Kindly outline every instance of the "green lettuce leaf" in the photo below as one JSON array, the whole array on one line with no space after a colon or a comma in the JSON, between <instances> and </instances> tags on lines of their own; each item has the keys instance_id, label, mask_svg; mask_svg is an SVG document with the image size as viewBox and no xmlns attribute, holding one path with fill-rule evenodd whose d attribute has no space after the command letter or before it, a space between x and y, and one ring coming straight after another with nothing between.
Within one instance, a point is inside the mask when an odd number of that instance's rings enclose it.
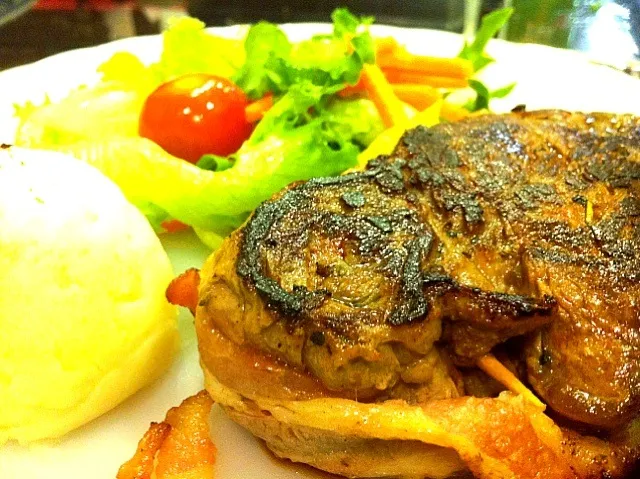
<instances>
[{"instance_id":1,"label":"green lettuce leaf","mask_svg":"<svg viewBox=\"0 0 640 479\"><path fill-rule=\"evenodd\" d=\"M87 140L98 140L111 136L137 136L138 130L139 114L147 93L128 88L119 82L110 81L100 83L92 88L79 88L73 91L62 101L55 103L49 101L37 107L29 106L18 107L17 113L21 119L16 135L15 144L20 146L45 148Z\"/></svg>"},{"instance_id":2,"label":"green lettuce leaf","mask_svg":"<svg viewBox=\"0 0 640 479\"><path fill-rule=\"evenodd\" d=\"M286 89L286 68L285 61L289 61L292 46L284 32L278 26L265 22L259 22L251 27L245 39L244 46L246 61L237 73L234 80L250 98L256 99L268 92L280 93Z\"/></svg>"},{"instance_id":3,"label":"green lettuce leaf","mask_svg":"<svg viewBox=\"0 0 640 479\"><path fill-rule=\"evenodd\" d=\"M97 70L101 77L102 83L117 83L128 89L139 90L145 92L149 92L155 88L162 80L156 71L146 65L136 56L129 52L117 52L109 59L100 65Z\"/></svg>"},{"instance_id":4,"label":"green lettuce leaf","mask_svg":"<svg viewBox=\"0 0 640 479\"><path fill-rule=\"evenodd\" d=\"M512 83L500 88L491 91L483 82L473 79L469 80L469 86L475 91L476 97L468 105L464 106L471 111L476 111L489 108L490 102L494 98L505 98L514 88L516 83Z\"/></svg>"},{"instance_id":5,"label":"green lettuce leaf","mask_svg":"<svg viewBox=\"0 0 640 479\"><path fill-rule=\"evenodd\" d=\"M366 28L368 20L358 19L342 8L334 13L334 33L292 44L277 26L264 22L251 27L244 43L244 51L238 55L221 39L207 33L202 23L193 19L182 19L165 33L163 54L157 63L147 66L130 53L116 54L99 68L103 79L96 87L78 89L61 102L41 108L24 107L29 116L20 131L25 143L67 152L95 166L118 184L130 200L145 213L156 229L167 219L177 219L193 227L211 245L238 227L259 204L292 182L319 176L337 175L357 164L358 155L383 129L379 115L370 101L359 99L345 100L334 95L349 83L356 83L364 63L375 61L373 41ZM271 91L275 98L273 107L268 111L238 152L226 158L207 154L195 165L173 157L149 140L137 136L139 111L148 93L162 81L192 71L232 76L253 99Z\"/></svg>"},{"instance_id":6,"label":"green lettuce leaf","mask_svg":"<svg viewBox=\"0 0 640 479\"><path fill-rule=\"evenodd\" d=\"M489 42L508 21L513 13L513 8L504 8L495 11L483 16L480 27L476 33L473 42L466 42L459 53L458 57L469 60L473 66L474 72L477 72L496 60L485 52L485 48ZM509 94L515 86L515 84L511 84L492 91L482 82L478 79L474 79L469 81L469 85L475 94L475 97L464 105L469 111L476 111L489 108L491 99L496 98L502 98Z\"/></svg>"},{"instance_id":7,"label":"green lettuce leaf","mask_svg":"<svg viewBox=\"0 0 640 479\"><path fill-rule=\"evenodd\" d=\"M205 73L230 78L244 62L244 53L241 41L220 37L207 32L204 23L194 18L180 17L172 21L162 37L163 46L159 60L148 66L130 52L118 52L97 68L104 82L117 81L135 89L151 89L178 76L191 73Z\"/></svg>"},{"instance_id":8,"label":"green lettuce leaf","mask_svg":"<svg viewBox=\"0 0 640 479\"><path fill-rule=\"evenodd\" d=\"M155 227L168 218L174 218L195 227L203 239L226 235L239 226L259 204L290 183L318 176L332 176L356 166L359 153L383 128L376 110L369 100L357 99L348 100L332 98L320 112L297 126L296 119L270 112L271 117L264 117L271 127L263 132L258 129L237 153L228 158L207 155L201 159L201 165L193 165L170 155L150 140L138 137L112 137L99 142L93 141L57 146L57 150L69 153L96 167L118 184L129 199L148 215ZM281 101L288 104L286 111L298 111L302 118L306 103L315 101L320 89L313 89L302 96L294 87Z\"/></svg>"},{"instance_id":9,"label":"green lettuce leaf","mask_svg":"<svg viewBox=\"0 0 640 479\"><path fill-rule=\"evenodd\" d=\"M292 45L278 26L265 22L261 22L251 27L245 41L246 62L233 79L251 99L258 99L268 92L278 95L286 93L292 86L305 83L329 89L336 86L355 83L358 79L364 63L373 63L375 59L373 39L365 28L370 20L363 21L352 15L345 9L339 9L334 12L334 35L319 35Z\"/></svg>"},{"instance_id":10,"label":"green lettuce leaf","mask_svg":"<svg viewBox=\"0 0 640 479\"><path fill-rule=\"evenodd\" d=\"M478 71L496 60L486 54L485 49L488 43L508 21L513 13L513 8L504 8L495 11L483 16L481 20L481 24L475 35L474 40L470 43L466 42L458 55L461 58L469 60L473 64L474 71Z\"/></svg>"},{"instance_id":11,"label":"green lettuce leaf","mask_svg":"<svg viewBox=\"0 0 640 479\"><path fill-rule=\"evenodd\" d=\"M241 43L236 40L223 38L212 34L206 31L204 23L194 18L188 17L180 17L173 21L163 35L163 47L160 60L150 67L156 71L163 82L188 73L208 73L228 78L233 75L244 61L244 56Z\"/></svg>"},{"instance_id":12,"label":"green lettuce leaf","mask_svg":"<svg viewBox=\"0 0 640 479\"><path fill-rule=\"evenodd\" d=\"M346 35L355 35L358 33L362 26L366 26L371 25L374 21L374 17L363 17L359 18L354 15L346 8L338 8L333 11L331 16L334 28L334 35L337 37L342 37Z\"/></svg>"},{"instance_id":13,"label":"green lettuce leaf","mask_svg":"<svg viewBox=\"0 0 640 479\"><path fill-rule=\"evenodd\" d=\"M384 131L385 127L375 106L371 100L363 98L352 98L350 99L333 99L327 106L323 114L325 120L330 127L343 137L349 138L363 149L367 147Z\"/></svg>"},{"instance_id":14,"label":"green lettuce leaf","mask_svg":"<svg viewBox=\"0 0 640 479\"><path fill-rule=\"evenodd\" d=\"M294 181L319 176L335 175L355 165L359 147L323 130L320 118L310 123L277 136L271 136L255 145L247 145L236 154L233 166L221 171L208 171L171 156L150 140L133 137L114 138L103 142L81 142L56 148L95 166L119 185L127 197L144 211L153 213L154 218L164 219L158 212L166 212L167 216L204 230L225 235L240 225L250 212L271 195Z\"/></svg>"}]
</instances>

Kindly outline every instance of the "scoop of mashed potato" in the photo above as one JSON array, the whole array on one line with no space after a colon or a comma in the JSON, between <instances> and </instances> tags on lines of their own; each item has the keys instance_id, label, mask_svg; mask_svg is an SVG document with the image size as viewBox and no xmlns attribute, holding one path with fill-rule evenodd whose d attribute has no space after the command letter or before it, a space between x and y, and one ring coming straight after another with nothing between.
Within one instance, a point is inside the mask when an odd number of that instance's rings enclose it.
<instances>
[{"instance_id":1,"label":"scoop of mashed potato","mask_svg":"<svg viewBox=\"0 0 640 479\"><path fill-rule=\"evenodd\" d=\"M165 300L165 290L172 277L172 266L157 237L144 217L123 195L118 187L96 169L73 158L58 153L2 147L0 151L0 444L12 439L23 442L60 436L102 414L159 376L169 365L179 346L175 308Z\"/></svg>"}]
</instances>

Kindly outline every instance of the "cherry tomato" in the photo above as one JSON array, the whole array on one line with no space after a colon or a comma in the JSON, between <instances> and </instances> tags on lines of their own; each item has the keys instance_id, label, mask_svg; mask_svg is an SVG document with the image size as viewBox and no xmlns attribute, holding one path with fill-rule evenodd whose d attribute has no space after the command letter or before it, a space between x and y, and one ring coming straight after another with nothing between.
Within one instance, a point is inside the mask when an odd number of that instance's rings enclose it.
<instances>
[{"instance_id":1,"label":"cherry tomato","mask_svg":"<svg viewBox=\"0 0 640 479\"><path fill-rule=\"evenodd\" d=\"M245 118L245 108L249 102L242 90L231 81L217 76L202 74L188 74L161 85L147 98L141 113L139 129L140 135L154 141L170 154L195 163L205 154L214 154L224 156L234 153L251 134L252 126Z\"/></svg>"}]
</instances>

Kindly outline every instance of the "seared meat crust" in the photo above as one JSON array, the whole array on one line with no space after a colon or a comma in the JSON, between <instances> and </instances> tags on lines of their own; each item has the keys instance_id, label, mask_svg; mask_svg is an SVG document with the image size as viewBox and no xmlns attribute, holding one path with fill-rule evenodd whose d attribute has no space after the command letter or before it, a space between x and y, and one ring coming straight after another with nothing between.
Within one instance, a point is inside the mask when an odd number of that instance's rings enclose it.
<instances>
[{"instance_id":1,"label":"seared meat crust","mask_svg":"<svg viewBox=\"0 0 640 479\"><path fill-rule=\"evenodd\" d=\"M429 223L444 241L454 235L440 261L450 276L487 290L537 297L551 296L558 304L552 324L536 333L527 351L528 377L537 392L558 412L574 420L604 428L615 428L627 422L640 411L640 280L640 122L635 116L587 115L558 112L536 112L497 117L482 117L466 122L409 132L394 156L410 159L404 170L405 183L429 206Z\"/></svg>"},{"instance_id":2,"label":"seared meat crust","mask_svg":"<svg viewBox=\"0 0 640 479\"><path fill-rule=\"evenodd\" d=\"M313 375L338 396L375 400L397 397L415 402L464 394L461 378L454 365L466 365L512 336L529 335L525 351L528 381L547 404L566 418L606 430L622 426L638 415L640 404L640 122L636 117L546 111L485 116L407 132L393 155L372 161L365 171L292 186L258 208L246 226L226 242L201 302L217 329L238 342L252 346ZM215 297L236 297L242 312L221 319Z\"/></svg>"}]
</instances>

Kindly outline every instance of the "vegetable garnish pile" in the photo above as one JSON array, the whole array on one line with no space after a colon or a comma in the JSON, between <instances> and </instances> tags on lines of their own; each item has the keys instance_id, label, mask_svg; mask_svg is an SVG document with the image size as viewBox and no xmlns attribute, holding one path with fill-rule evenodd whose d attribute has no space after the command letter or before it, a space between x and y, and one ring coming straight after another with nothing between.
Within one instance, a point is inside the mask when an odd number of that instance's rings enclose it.
<instances>
[{"instance_id":1,"label":"vegetable garnish pile","mask_svg":"<svg viewBox=\"0 0 640 479\"><path fill-rule=\"evenodd\" d=\"M99 168L122 188L127 197L143 211L157 231L170 231L182 225L191 226L206 243L215 248L222 238L241 224L257 205L293 181L339 174L382 153L388 153L406 128L420 124L431 125L443 120L454 121L489 106L489 98L508 94L510 87L491 92L472 76L492 60L482 52L488 41L511 16L508 8L485 17L474 42L465 45L458 58L439 58L413 55L391 38L374 39L369 32L370 18L357 18L343 8L333 12L333 32L293 44L278 26L263 21L250 27L243 42L208 33L201 22L190 17L177 20L163 35L163 51L158 61L148 66L131 53L118 53L99 67L101 79L96 85L80 87L59 102L16 106L16 115L22 120L16 136L16 145L67 151ZM467 103L454 103L448 95L455 90L468 90Z\"/></svg>"}]
</instances>

